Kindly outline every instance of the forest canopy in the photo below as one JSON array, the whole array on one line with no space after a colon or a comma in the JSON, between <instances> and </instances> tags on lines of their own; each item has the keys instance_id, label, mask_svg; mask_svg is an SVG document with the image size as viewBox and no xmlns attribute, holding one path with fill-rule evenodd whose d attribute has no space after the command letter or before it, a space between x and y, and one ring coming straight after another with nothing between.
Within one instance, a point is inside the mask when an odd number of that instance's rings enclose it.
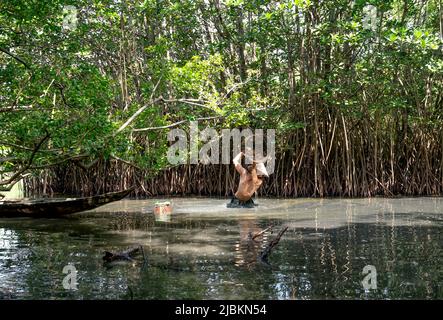
<instances>
[{"instance_id":1,"label":"forest canopy","mask_svg":"<svg viewBox=\"0 0 443 320\"><path fill-rule=\"evenodd\" d=\"M44 190L84 193L110 189L114 186L138 184L138 194L193 194L226 195L232 190L234 172L222 166L204 168L200 165L173 167L166 160L167 128L187 126L187 121L199 120L202 128L208 125L218 128L275 128L277 132L277 159L275 173L262 190L263 194L279 196L355 196L407 194L441 194L443 190L443 80L443 17L442 0L315 0L268 1L250 0L190 0L180 1L158 0L85 0L73 1L5 0L0 3L0 187L5 191L24 177L30 193Z\"/></svg>"}]
</instances>

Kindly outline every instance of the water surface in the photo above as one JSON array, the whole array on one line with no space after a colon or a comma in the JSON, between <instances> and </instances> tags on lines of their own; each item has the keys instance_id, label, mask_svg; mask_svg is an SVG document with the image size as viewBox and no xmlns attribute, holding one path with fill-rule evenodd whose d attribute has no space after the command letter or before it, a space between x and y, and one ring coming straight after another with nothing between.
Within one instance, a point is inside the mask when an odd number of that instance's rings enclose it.
<instances>
[{"instance_id":1,"label":"water surface","mask_svg":"<svg viewBox=\"0 0 443 320\"><path fill-rule=\"evenodd\" d=\"M226 209L226 199L173 199L174 213L169 221L163 217L156 217L151 213L155 200L124 200L90 211L59 219L34 219L24 218L0 219L0 298L7 299L336 299L340 298L349 299L443 299L442 256L443 198L367 199L296 199L290 200L258 199L259 206L254 209ZM103 251L119 252L139 245L143 247L147 262L140 254L134 261L103 265ZM289 228L269 257L270 266L261 263L257 256L285 225ZM63 286L63 268L70 264L77 269L78 290L66 290ZM362 270L367 265L375 266L377 273L377 290L364 289ZM272 229L254 241L250 240L249 234L255 234L271 225Z\"/></svg>"}]
</instances>

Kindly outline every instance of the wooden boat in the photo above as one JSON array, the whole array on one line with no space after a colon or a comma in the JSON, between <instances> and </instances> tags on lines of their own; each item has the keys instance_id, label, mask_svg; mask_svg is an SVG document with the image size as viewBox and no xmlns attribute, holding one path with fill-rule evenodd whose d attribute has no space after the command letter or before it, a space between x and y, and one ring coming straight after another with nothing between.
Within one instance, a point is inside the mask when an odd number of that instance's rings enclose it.
<instances>
[{"instance_id":1,"label":"wooden boat","mask_svg":"<svg viewBox=\"0 0 443 320\"><path fill-rule=\"evenodd\" d=\"M134 187L123 191L108 193L89 197L77 198L59 198L30 200L4 200L0 201L0 216L4 217L17 216L44 217L50 217L69 214L93 209L111 202L121 200L134 190Z\"/></svg>"}]
</instances>

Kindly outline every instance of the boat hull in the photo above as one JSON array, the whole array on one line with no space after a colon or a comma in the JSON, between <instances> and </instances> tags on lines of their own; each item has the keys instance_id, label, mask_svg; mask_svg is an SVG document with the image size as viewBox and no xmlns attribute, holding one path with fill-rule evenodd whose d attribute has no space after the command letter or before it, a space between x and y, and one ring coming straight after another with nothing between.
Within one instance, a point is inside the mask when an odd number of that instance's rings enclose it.
<instances>
[{"instance_id":1,"label":"boat hull","mask_svg":"<svg viewBox=\"0 0 443 320\"><path fill-rule=\"evenodd\" d=\"M88 197L80 198L54 199L33 200L17 201L0 201L0 217L19 216L44 217L50 216L59 216L90 210L106 204L112 202L120 200L127 196L127 195L135 189L131 188L123 191L108 193L100 195Z\"/></svg>"}]
</instances>

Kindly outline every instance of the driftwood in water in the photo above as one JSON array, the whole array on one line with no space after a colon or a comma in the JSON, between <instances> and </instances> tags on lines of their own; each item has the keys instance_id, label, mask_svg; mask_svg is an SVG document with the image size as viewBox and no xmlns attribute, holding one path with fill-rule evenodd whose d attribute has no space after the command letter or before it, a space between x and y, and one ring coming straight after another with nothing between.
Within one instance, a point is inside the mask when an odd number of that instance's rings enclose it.
<instances>
[{"instance_id":1,"label":"driftwood in water","mask_svg":"<svg viewBox=\"0 0 443 320\"><path fill-rule=\"evenodd\" d=\"M269 264L268 259L269 256L272 250L279 242L284 233L287 231L288 227L287 226L281 230L277 235L267 246L261 253L260 256L260 261L264 262L265 264Z\"/></svg>"},{"instance_id":2,"label":"driftwood in water","mask_svg":"<svg viewBox=\"0 0 443 320\"><path fill-rule=\"evenodd\" d=\"M141 252L143 256L143 258L146 262L146 260L143 248L140 244L140 246L132 248L120 253L114 253L107 251L105 251L105 255L103 256L103 260L108 263L116 261L133 261L134 256L135 256Z\"/></svg>"}]
</instances>

